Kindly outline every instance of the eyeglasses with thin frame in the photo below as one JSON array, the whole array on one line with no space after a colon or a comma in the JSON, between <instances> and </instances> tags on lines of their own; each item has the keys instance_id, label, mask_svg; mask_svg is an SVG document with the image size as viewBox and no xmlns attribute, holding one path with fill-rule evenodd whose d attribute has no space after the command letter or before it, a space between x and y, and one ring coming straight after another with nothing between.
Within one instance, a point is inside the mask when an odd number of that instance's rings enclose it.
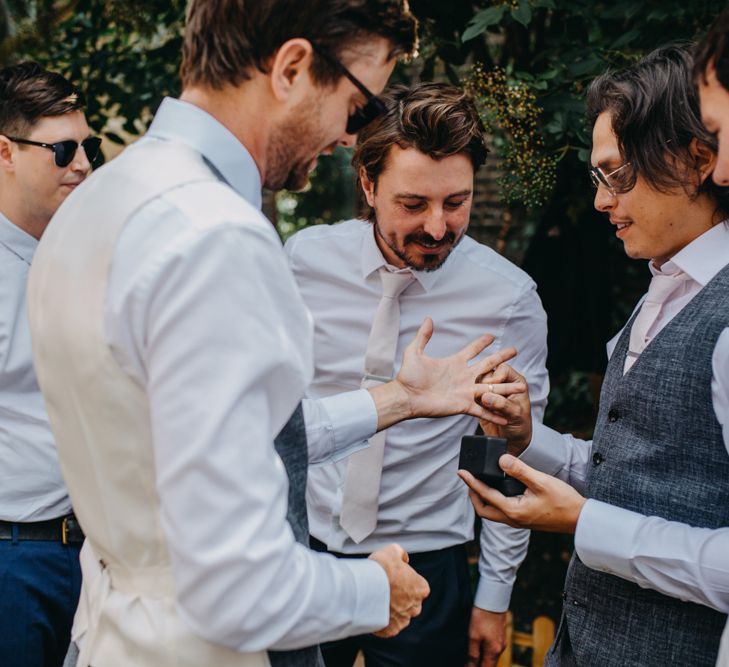
<instances>
[{"instance_id":1,"label":"eyeglasses with thin frame","mask_svg":"<svg viewBox=\"0 0 729 667\"><path fill-rule=\"evenodd\" d=\"M79 145L83 147L84 151L89 162L92 164L98 155L101 143L101 139L97 137L89 137L85 139L80 143L74 140L68 140L52 143L40 142L22 138L9 136L8 139L16 143L21 144L42 147L50 150L54 153L54 157L56 166L63 168L68 166L73 160Z\"/></svg>"},{"instance_id":2,"label":"eyeglasses with thin frame","mask_svg":"<svg viewBox=\"0 0 729 667\"><path fill-rule=\"evenodd\" d=\"M368 124L387 111L385 104L360 81L337 59L332 56L324 50L312 43L312 47L316 53L330 64L339 69L342 73L365 97L367 101L365 105L356 109L354 113L349 116L346 128L347 134L356 134Z\"/></svg>"},{"instance_id":3,"label":"eyeglasses with thin frame","mask_svg":"<svg viewBox=\"0 0 729 667\"><path fill-rule=\"evenodd\" d=\"M619 193L623 193L631 189L632 185L629 171L624 171L631 164L627 162L609 173L605 173L601 167L590 167L589 172L593 185L597 189L601 186L605 187L612 197L616 197Z\"/></svg>"}]
</instances>

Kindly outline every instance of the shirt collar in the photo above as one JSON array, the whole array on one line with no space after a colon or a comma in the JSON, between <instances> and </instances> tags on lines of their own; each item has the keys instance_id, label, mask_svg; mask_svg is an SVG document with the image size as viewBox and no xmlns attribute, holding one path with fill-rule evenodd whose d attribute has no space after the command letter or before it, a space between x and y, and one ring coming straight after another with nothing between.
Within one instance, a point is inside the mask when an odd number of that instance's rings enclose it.
<instances>
[{"instance_id":1,"label":"shirt collar","mask_svg":"<svg viewBox=\"0 0 729 667\"><path fill-rule=\"evenodd\" d=\"M245 147L232 133L210 114L194 105L174 98L165 98L159 108L146 136L183 142L204 156L220 174L225 181L253 206L260 209L262 204L261 183L260 173L250 153Z\"/></svg>"},{"instance_id":2,"label":"shirt collar","mask_svg":"<svg viewBox=\"0 0 729 667\"><path fill-rule=\"evenodd\" d=\"M682 271L703 287L711 281L727 264L729 260L729 220L725 220L709 229L682 249L658 270L653 265L653 261L648 264L653 275L673 273L677 270Z\"/></svg>"},{"instance_id":3,"label":"shirt collar","mask_svg":"<svg viewBox=\"0 0 729 667\"><path fill-rule=\"evenodd\" d=\"M374 224L369 221L368 226L363 236L362 257L361 265L363 278L366 279L374 272L383 266L390 266L394 270L398 269L388 264L377 244L375 239ZM454 254L458 248L455 248L450 254L446 261L441 267L434 271L427 272L412 269L413 276L422 287L425 292L430 291L436 283L439 277L450 263Z\"/></svg>"},{"instance_id":4,"label":"shirt collar","mask_svg":"<svg viewBox=\"0 0 729 667\"><path fill-rule=\"evenodd\" d=\"M39 241L10 221L6 216L0 213L0 245L4 245L9 251L18 256L27 263L30 264Z\"/></svg>"}]
</instances>

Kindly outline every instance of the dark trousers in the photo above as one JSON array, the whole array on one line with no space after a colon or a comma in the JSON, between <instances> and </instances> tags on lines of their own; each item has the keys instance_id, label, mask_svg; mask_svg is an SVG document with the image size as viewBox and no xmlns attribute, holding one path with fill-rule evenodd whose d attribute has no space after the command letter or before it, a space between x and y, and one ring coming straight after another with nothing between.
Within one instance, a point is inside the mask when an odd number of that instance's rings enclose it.
<instances>
[{"instance_id":1,"label":"dark trousers","mask_svg":"<svg viewBox=\"0 0 729 667\"><path fill-rule=\"evenodd\" d=\"M0 666L5 667L61 667L68 647L72 623L80 592L81 576L79 560L80 544L64 545L59 541L11 540L0 540Z\"/></svg>"},{"instance_id":2,"label":"dark trousers","mask_svg":"<svg viewBox=\"0 0 729 667\"><path fill-rule=\"evenodd\" d=\"M431 595L425 600L421 614L412 620L409 626L394 638L385 639L369 635L363 635L321 645L326 667L352 667L358 651L364 652L366 667L464 667L467 657L468 628L472 604L471 586L465 545L458 545L446 549L410 555L410 565L429 582ZM326 551L326 546L312 537L312 548L319 551ZM336 553L337 557L353 557Z\"/></svg>"}]
</instances>

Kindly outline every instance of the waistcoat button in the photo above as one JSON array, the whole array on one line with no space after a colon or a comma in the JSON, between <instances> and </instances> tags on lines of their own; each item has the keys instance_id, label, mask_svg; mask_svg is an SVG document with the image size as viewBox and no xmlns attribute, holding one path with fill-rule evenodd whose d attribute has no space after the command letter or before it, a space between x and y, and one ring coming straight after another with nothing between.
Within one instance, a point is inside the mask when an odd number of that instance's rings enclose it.
<instances>
[{"instance_id":1,"label":"waistcoat button","mask_svg":"<svg viewBox=\"0 0 729 667\"><path fill-rule=\"evenodd\" d=\"M611 409L608 414L608 421L612 423L613 423L617 421L619 417L619 412L615 409Z\"/></svg>"},{"instance_id":2,"label":"waistcoat button","mask_svg":"<svg viewBox=\"0 0 729 667\"><path fill-rule=\"evenodd\" d=\"M598 465L604 461L604 457L601 453L597 452L595 452L592 457L592 460L594 465Z\"/></svg>"}]
</instances>

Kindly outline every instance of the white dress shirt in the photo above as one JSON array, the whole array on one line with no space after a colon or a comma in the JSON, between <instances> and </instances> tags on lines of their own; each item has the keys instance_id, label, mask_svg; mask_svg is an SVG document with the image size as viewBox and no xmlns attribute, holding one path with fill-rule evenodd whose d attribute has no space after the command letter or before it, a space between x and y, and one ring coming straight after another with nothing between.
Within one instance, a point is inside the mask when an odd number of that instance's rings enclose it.
<instances>
[{"instance_id":1,"label":"white dress shirt","mask_svg":"<svg viewBox=\"0 0 729 667\"><path fill-rule=\"evenodd\" d=\"M374 561L338 560L296 544L286 519L287 477L272 444L277 431L297 405L312 374L311 320L298 294L274 227L257 211L248 222L210 227L195 224L215 207L221 185L204 183L186 187L152 201L134 214L121 233L113 257L105 307L105 336L118 363L149 395L154 440L156 475L164 530L170 552L180 614L200 637L244 651L266 648L293 648L382 628L388 623L389 591L385 571ZM143 141L178 140L198 150L229 186L256 208L261 202L259 173L251 156L227 129L196 106L167 98ZM327 459L327 453L314 450L313 457ZM326 415L324 407L314 405L314 411Z\"/></svg>"},{"instance_id":2,"label":"white dress shirt","mask_svg":"<svg viewBox=\"0 0 729 667\"><path fill-rule=\"evenodd\" d=\"M690 526L656 517L645 516L589 498L579 517L575 537L575 548L582 562L594 569L613 574L679 599L700 603L724 612L729 612L729 527L714 530ZM721 222L690 243L661 268L665 271L682 270L692 278L665 303L660 316L648 333L652 339L729 261L729 225ZM520 457L529 465L567 481L581 492L584 488L592 442L560 434L538 423L534 428L533 442ZM720 334L713 353L711 386L713 407L718 421L722 427L724 443L729 453L729 327ZM619 335L608 343L608 355L612 354ZM659 271L650 264L654 275Z\"/></svg>"},{"instance_id":3,"label":"white dress shirt","mask_svg":"<svg viewBox=\"0 0 729 667\"><path fill-rule=\"evenodd\" d=\"M15 225L0 213L0 520L22 522L49 520L71 513L71 504L61 473L57 454L44 403L33 368L31 342L26 309L26 292L28 272L38 241Z\"/></svg>"},{"instance_id":4,"label":"white dress shirt","mask_svg":"<svg viewBox=\"0 0 729 667\"><path fill-rule=\"evenodd\" d=\"M334 551L346 553L367 553L395 540L412 553L441 549L468 541L473 537L474 512L465 488L456 475L461 436L474 434L478 422L470 416L460 415L437 419L414 419L388 428L375 533L356 545L339 525L346 461L309 469L308 500L311 533ZM415 280L400 296L400 329L394 373L398 372L405 346L412 340L426 315L432 317L436 328L426 353L437 358L451 355L485 332L493 333L497 340L483 355L513 345L520 352L513 365L529 379L535 419L541 419L549 390L546 368L546 318L533 282L525 273L492 250L467 237L455 248L443 266L432 272L414 272ZM360 438L363 443L374 431L378 420L370 393L360 389L369 332L383 290L377 270L386 263L374 239L372 224L358 219L331 226L316 226L300 231L284 246L303 297L315 320L315 376L307 395L316 399L338 395L340 416L346 411L340 406L352 402L350 436L355 435L355 419L361 423ZM524 557L529 533L484 521L481 540L480 578L475 605L495 612L507 609L516 570Z\"/></svg>"}]
</instances>

